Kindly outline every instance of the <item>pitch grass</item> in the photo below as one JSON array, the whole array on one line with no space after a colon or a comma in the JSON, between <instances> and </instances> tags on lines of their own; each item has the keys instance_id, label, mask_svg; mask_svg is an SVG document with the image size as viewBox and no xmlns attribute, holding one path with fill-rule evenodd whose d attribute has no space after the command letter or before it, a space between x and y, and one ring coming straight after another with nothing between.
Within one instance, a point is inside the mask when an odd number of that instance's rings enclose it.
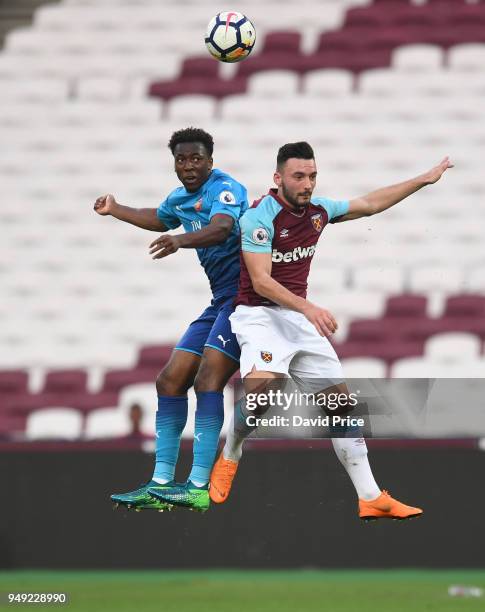
<instances>
[{"instance_id":1,"label":"pitch grass","mask_svg":"<svg viewBox=\"0 0 485 612\"><path fill-rule=\"evenodd\" d=\"M380 612L386 610L394 612L455 612L485 609L485 597L468 599L448 596L448 585L457 584L485 587L485 571L473 570L315 570L273 571L262 570L248 571L225 570L189 571L121 571L18 571L0 573L1 609L56 609L72 612L320 612ZM69 597L68 605L7 605L5 593L12 592L67 592Z\"/></svg>"}]
</instances>

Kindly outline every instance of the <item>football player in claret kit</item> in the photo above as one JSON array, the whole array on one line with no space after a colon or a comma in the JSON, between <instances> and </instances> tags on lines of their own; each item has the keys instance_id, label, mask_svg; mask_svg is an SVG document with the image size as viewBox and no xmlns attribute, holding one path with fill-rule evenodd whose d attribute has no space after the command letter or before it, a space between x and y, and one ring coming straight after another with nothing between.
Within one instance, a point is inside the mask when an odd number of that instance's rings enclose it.
<instances>
[{"instance_id":1,"label":"football player in claret kit","mask_svg":"<svg viewBox=\"0 0 485 612\"><path fill-rule=\"evenodd\" d=\"M277 379L290 376L297 381L327 381L326 386L317 391L348 393L339 359L327 337L336 331L337 323L331 312L306 300L307 279L317 244L326 225L380 213L425 186L436 182L451 165L448 158L425 174L399 184L377 190L365 196L347 201L335 201L312 195L316 184L317 172L313 150L307 142L285 144L279 151L274 179L277 187L249 208L241 219L241 274L235 312L229 317L241 349L240 369L246 391L260 391L275 386ZM369 464L365 440L350 429L341 437L332 438L334 448L353 483L359 499L359 517L365 520L384 518L405 519L421 515L423 510L403 504L378 487ZM242 453L243 440L255 429L246 423L247 410L239 403L236 408L224 447L211 473L210 496L215 503L222 503L227 499Z\"/></svg>"},{"instance_id":2,"label":"football player in claret kit","mask_svg":"<svg viewBox=\"0 0 485 612\"><path fill-rule=\"evenodd\" d=\"M225 173L212 167L213 138L201 129L189 128L173 133L168 145L174 157L175 171L182 185L170 193L158 208L137 209L119 204L111 194L97 198L94 208L98 214L111 216L144 229L165 233L182 225L186 233L175 235L165 234L151 243L153 259L161 259L176 252L180 248L195 248L201 264L208 277L213 297L211 304L189 327L176 346L168 363L157 378L158 409L156 416L156 460L151 480L136 490L111 496L112 502L137 509L148 508L162 510L178 505L203 512L209 507L208 481L215 457L224 415L223 390L228 380L238 369L239 347L230 327L229 317L232 311L239 278L239 217L247 208L247 193L245 187ZM187 390L193 386L196 392L197 402L193 448L194 456L192 469L186 483L179 485L173 480L182 432L187 420L188 405Z\"/></svg>"}]
</instances>

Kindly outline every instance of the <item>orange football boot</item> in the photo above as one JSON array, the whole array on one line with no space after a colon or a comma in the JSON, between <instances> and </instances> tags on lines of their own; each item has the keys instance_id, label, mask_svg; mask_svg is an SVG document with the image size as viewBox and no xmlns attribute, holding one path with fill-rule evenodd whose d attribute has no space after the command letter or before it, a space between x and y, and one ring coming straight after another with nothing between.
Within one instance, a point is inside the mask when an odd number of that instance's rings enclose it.
<instances>
[{"instance_id":1,"label":"orange football boot","mask_svg":"<svg viewBox=\"0 0 485 612\"><path fill-rule=\"evenodd\" d=\"M238 466L238 462L224 458L222 452L214 465L211 474L209 491L210 499L215 503L221 503L225 502L229 495L231 488Z\"/></svg>"},{"instance_id":2,"label":"orange football boot","mask_svg":"<svg viewBox=\"0 0 485 612\"><path fill-rule=\"evenodd\" d=\"M404 520L417 517L423 514L423 510L419 508L408 506L391 497L389 493L384 490L379 497L373 500L367 501L359 499L359 518L365 521L377 520L383 518L388 518L396 520Z\"/></svg>"}]
</instances>

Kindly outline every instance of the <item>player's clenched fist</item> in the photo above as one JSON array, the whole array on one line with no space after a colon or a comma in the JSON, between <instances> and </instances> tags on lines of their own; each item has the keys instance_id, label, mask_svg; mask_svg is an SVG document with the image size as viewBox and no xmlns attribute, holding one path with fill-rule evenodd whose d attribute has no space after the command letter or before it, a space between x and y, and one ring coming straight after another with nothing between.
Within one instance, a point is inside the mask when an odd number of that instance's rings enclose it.
<instances>
[{"instance_id":1,"label":"player's clenched fist","mask_svg":"<svg viewBox=\"0 0 485 612\"><path fill-rule=\"evenodd\" d=\"M310 303L309 302L307 307L303 312L304 316L313 324L321 336L330 336L338 329L338 325L332 314L327 310Z\"/></svg>"},{"instance_id":2,"label":"player's clenched fist","mask_svg":"<svg viewBox=\"0 0 485 612\"><path fill-rule=\"evenodd\" d=\"M94 207L95 212L101 215L108 215L112 214L113 209L117 202L112 194L108 194L103 196L98 197L95 202Z\"/></svg>"}]
</instances>

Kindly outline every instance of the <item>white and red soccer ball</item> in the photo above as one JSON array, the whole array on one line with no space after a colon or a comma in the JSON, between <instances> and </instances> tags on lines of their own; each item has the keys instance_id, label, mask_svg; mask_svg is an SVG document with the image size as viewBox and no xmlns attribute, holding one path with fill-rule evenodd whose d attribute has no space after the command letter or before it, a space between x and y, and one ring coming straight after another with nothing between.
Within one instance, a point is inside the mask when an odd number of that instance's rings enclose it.
<instances>
[{"instance_id":1,"label":"white and red soccer ball","mask_svg":"<svg viewBox=\"0 0 485 612\"><path fill-rule=\"evenodd\" d=\"M219 61L231 63L238 62L246 58L251 52L254 46L256 39L256 34L254 26L248 18L239 12L232 12L228 11L217 14L208 24L205 42L208 50L211 55Z\"/></svg>"}]
</instances>

